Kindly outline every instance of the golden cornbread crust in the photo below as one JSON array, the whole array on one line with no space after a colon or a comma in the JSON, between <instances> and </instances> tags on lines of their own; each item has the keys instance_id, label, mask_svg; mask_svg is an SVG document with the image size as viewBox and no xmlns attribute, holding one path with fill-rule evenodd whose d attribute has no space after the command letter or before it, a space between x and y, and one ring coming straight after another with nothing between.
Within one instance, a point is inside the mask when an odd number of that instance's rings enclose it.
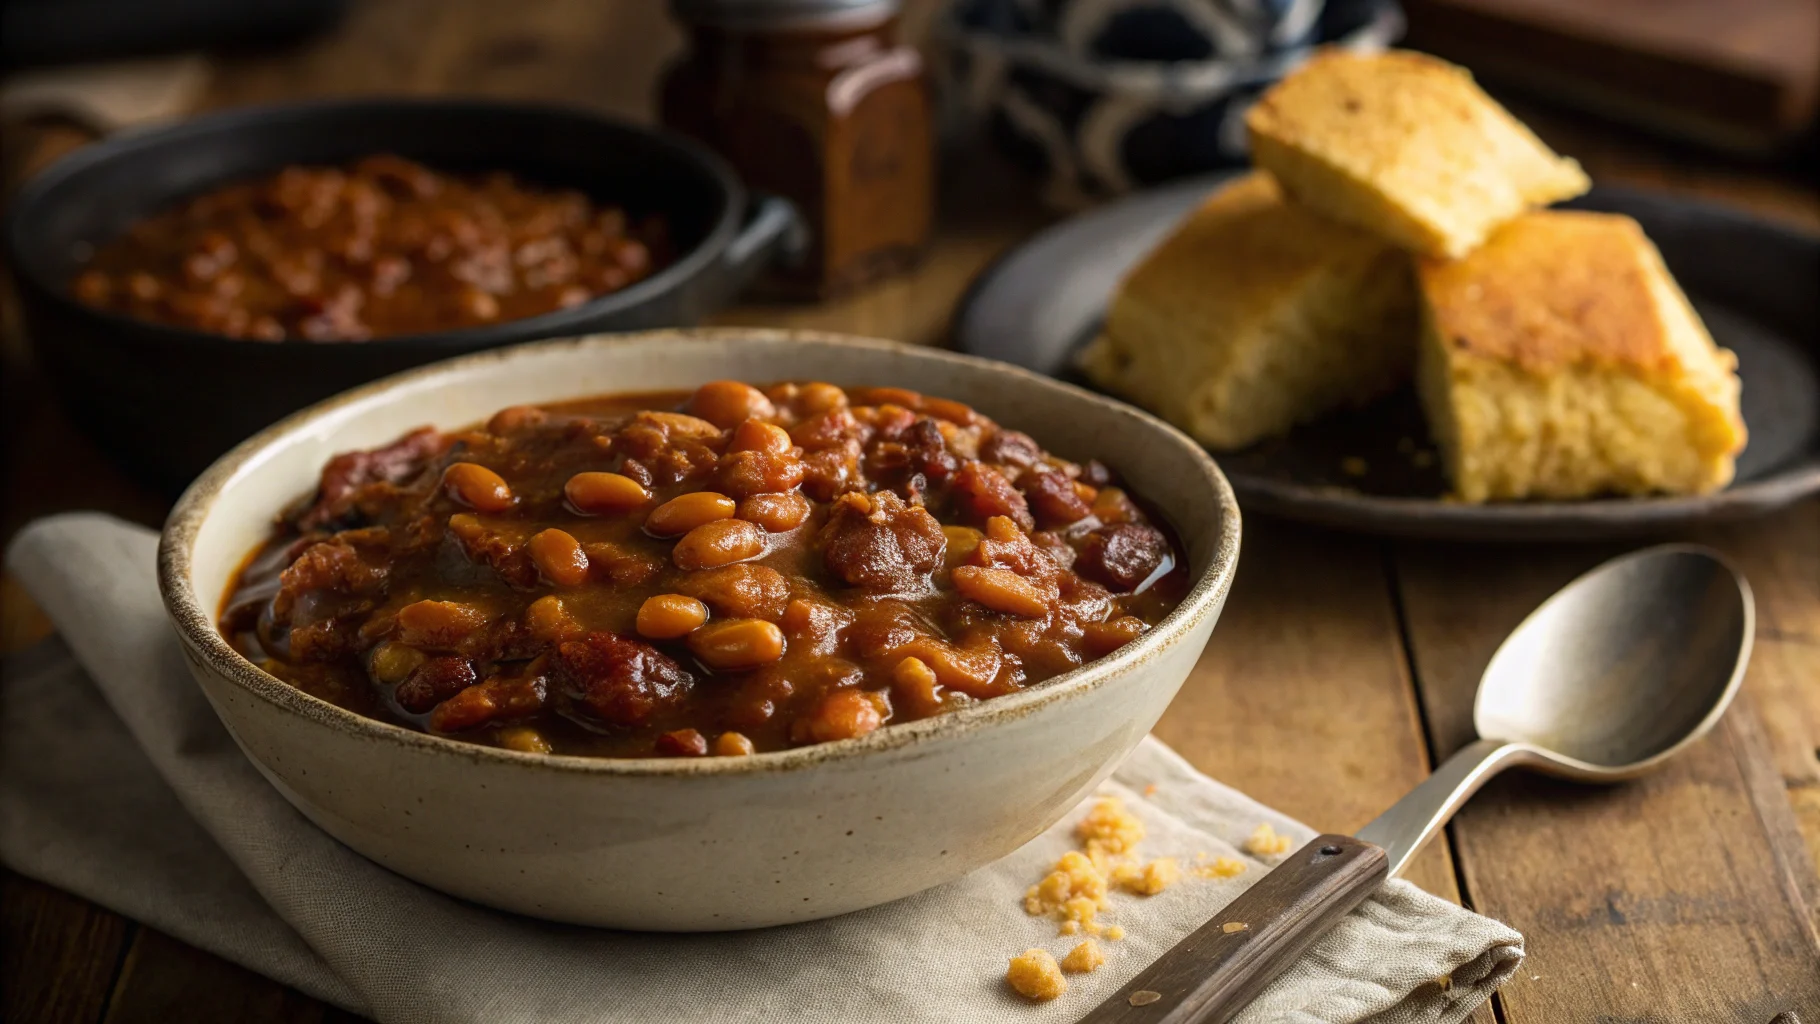
<instances>
[{"instance_id":1,"label":"golden cornbread crust","mask_svg":"<svg viewBox=\"0 0 1820 1024\"><path fill-rule=\"evenodd\" d=\"M1655 251L1637 223L1627 217L1587 212L1552 211L1516 219L1494 234L1481 249L1460 261L1420 260L1417 266L1422 292L1433 322L1452 346L1479 357L1507 361L1537 374L1578 362L1628 365L1653 371L1674 357L1651 294L1650 275L1660 273L1642 253Z\"/></svg>"},{"instance_id":2,"label":"golden cornbread crust","mask_svg":"<svg viewBox=\"0 0 1820 1024\"><path fill-rule=\"evenodd\" d=\"M1458 261L1419 260L1416 272L1424 303L1424 333L1418 364L1418 388L1458 498L1471 502L1528 498L1573 499L1608 493L1706 493L1731 481L1734 457L1746 441L1733 354L1715 345L1640 227L1627 216L1570 211L1541 211L1523 215L1497 231L1479 250Z\"/></svg>"},{"instance_id":3,"label":"golden cornbread crust","mask_svg":"<svg viewBox=\"0 0 1820 1024\"><path fill-rule=\"evenodd\" d=\"M1401 50L1366 56L1332 48L1321 52L1266 93L1246 116L1255 164L1273 174L1296 200L1336 219L1365 228L1421 255L1459 257L1471 251L1494 227L1523 211L1583 193L1591 184L1576 162L1558 156L1478 87L1465 70L1426 55Z\"/></svg>"},{"instance_id":4,"label":"golden cornbread crust","mask_svg":"<svg viewBox=\"0 0 1820 1024\"><path fill-rule=\"evenodd\" d=\"M1096 384L1159 413L1214 449L1238 449L1343 405L1362 403L1391 390L1413 365L1416 306L1408 258L1392 245L1288 202L1268 174L1252 173L1215 192L1127 277L1115 295L1103 335L1082 354L1081 366Z\"/></svg>"}]
</instances>

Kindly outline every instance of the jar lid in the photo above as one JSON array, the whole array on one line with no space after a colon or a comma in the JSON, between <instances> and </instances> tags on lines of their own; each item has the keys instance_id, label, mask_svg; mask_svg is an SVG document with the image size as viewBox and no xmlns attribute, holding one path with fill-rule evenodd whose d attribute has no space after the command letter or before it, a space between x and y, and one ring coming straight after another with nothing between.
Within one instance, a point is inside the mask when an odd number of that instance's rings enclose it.
<instances>
[{"instance_id":1,"label":"jar lid","mask_svg":"<svg viewBox=\"0 0 1820 1024\"><path fill-rule=\"evenodd\" d=\"M733 29L771 29L798 26L842 26L880 21L898 12L900 0L670 0L670 8L674 17L684 22Z\"/></svg>"}]
</instances>

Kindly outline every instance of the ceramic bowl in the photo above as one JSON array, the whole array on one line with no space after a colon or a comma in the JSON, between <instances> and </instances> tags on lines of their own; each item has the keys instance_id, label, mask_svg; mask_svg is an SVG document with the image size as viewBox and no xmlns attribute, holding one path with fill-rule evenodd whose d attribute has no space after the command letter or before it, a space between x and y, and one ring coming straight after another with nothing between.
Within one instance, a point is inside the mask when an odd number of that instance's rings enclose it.
<instances>
[{"instance_id":1,"label":"ceramic bowl","mask_svg":"<svg viewBox=\"0 0 1820 1024\"><path fill-rule=\"evenodd\" d=\"M928 349L830 335L734 329L597 336L480 353L395 376L319 404L269 428L224 456L187 490L165 528L160 555L161 592L196 679L242 750L291 804L348 846L401 874L458 897L540 918L632 929L681 931L747 928L816 919L884 903L953 879L1015 850L1077 804L1151 730L1201 653L1226 598L1239 550L1240 518L1232 491L1212 460L1183 433L1128 406L1004 364ZM423 423L450 428L483 420L502 406L618 392L686 389L718 377L762 381L797 379L906 387L966 402L1068 458L1101 458L1164 515L1184 541L1195 586L1177 610L1149 634L1106 658L1022 692L854 739L740 758L606 759L527 754L453 741L370 720L309 696L265 673L235 652L215 628L216 612L232 575L284 506L313 489L321 465L336 452L382 444Z\"/></svg>"}]
</instances>

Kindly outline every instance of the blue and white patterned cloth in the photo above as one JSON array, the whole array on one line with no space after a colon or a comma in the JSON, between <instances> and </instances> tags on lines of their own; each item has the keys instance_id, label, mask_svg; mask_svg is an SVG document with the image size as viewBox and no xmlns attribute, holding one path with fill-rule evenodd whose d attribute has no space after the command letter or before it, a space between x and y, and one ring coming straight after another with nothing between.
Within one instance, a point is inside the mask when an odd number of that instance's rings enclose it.
<instances>
[{"instance_id":1,"label":"blue and white patterned cloth","mask_svg":"<svg viewBox=\"0 0 1820 1024\"><path fill-rule=\"evenodd\" d=\"M1245 163L1244 112L1266 88L1324 43L1364 50L1383 49L1400 35L1404 22L1394 0L957 0L942 29L944 86L950 101L977 122L1012 159L1046 179L1045 200L1065 209L1174 178Z\"/></svg>"}]
</instances>

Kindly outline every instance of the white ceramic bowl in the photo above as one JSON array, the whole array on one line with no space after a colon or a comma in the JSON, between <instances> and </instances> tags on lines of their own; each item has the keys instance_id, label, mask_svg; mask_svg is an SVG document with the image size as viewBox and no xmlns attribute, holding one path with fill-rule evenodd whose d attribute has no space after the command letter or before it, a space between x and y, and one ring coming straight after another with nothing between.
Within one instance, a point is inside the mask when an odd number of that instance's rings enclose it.
<instances>
[{"instance_id":1,"label":"white ceramic bowl","mask_svg":"<svg viewBox=\"0 0 1820 1024\"><path fill-rule=\"evenodd\" d=\"M284 420L232 450L191 486L167 523L160 554L161 589L198 683L244 752L282 794L328 833L377 862L439 890L495 907L567 922L648 930L707 930L757 927L825 917L887 902L947 881L1007 854L1053 823L1110 772L1161 716L1205 645L1227 594L1239 550L1240 516L1228 483L1205 452L1174 428L1123 404L1005 365L940 351L829 335L731 329L590 337L487 352L411 371L344 394ZM216 613L231 576L283 507L313 489L322 464L337 452L382 444L425 422L447 428L479 421L508 405L619 392L684 389L718 378L898 385L965 402L1066 457L1103 459L1168 518L1184 541L1195 586L1179 608L1148 635L1106 658L1025 691L855 739L741 758L603 759L525 754L453 741L370 720L307 695L265 673L235 652L216 630Z\"/></svg>"}]
</instances>

